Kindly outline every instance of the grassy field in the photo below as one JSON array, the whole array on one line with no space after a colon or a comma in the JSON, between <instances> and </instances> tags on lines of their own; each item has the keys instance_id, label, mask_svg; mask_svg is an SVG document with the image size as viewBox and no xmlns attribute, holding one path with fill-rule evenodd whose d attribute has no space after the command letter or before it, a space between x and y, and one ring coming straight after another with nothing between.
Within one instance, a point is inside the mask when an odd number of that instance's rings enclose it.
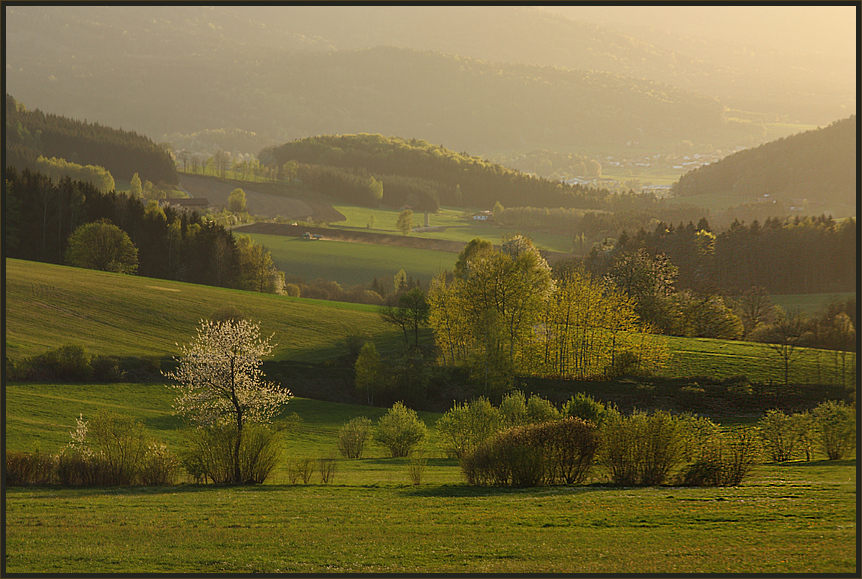
<instances>
[{"instance_id":1,"label":"grassy field","mask_svg":"<svg viewBox=\"0 0 862 579\"><path fill-rule=\"evenodd\" d=\"M742 486L733 488L619 488L606 485L606 475L598 468L585 486L526 489L475 488L465 484L456 461L442 458L432 432L436 414L419 414L431 428L432 440L426 447L428 463L420 485L412 485L407 473L408 459L387 459L381 447L371 446L364 459L338 459L336 475L330 483L289 484L284 468L292 458L334 456L337 428L352 417L365 415L375 421L384 410L296 399L287 406L302 419L286 436L281 467L269 483L255 487L178 486L81 489L49 487L5 488L7 573L324 573L328 572L557 573L851 573L855 570L856 460L759 464ZM66 443L79 411L88 417L100 407L135 416L174 450L181 442L179 424L170 412L171 393L161 385L7 385L7 448L30 449L35 444L52 453Z\"/></svg>"},{"instance_id":2,"label":"grassy field","mask_svg":"<svg viewBox=\"0 0 862 579\"><path fill-rule=\"evenodd\" d=\"M250 318L262 321L263 333L275 333L273 359L309 362L326 362L347 353L345 338L352 334L369 336L383 353L397 351L402 339L398 332L381 321L375 307L246 292L7 259L6 264L6 355L15 362L70 342L83 345L90 354L100 355L170 358L178 352L176 343L188 343L199 321L225 305L235 305ZM763 344L705 339L665 337L672 357L663 374L671 377L688 376L709 376L720 378L743 375L757 382L783 382L783 369L775 352ZM802 383L839 381L834 374L837 360L831 351L803 350L804 354L792 365L792 381ZM847 356L847 371L855 376L855 353ZM305 244L325 246L331 242L314 242Z\"/></svg>"},{"instance_id":3,"label":"grassy field","mask_svg":"<svg viewBox=\"0 0 862 579\"><path fill-rule=\"evenodd\" d=\"M448 252L327 240L309 242L301 238L277 235L249 234L257 243L265 246L271 253L276 267L288 276L294 275L302 278L309 283L318 278L337 281L345 289L359 284L369 287L374 277L392 287L395 274L402 269L416 280L421 280L423 287L427 289L432 278L444 270L453 270L458 254Z\"/></svg>"},{"instance_id":4,"label":"grassy field","mask_svg":"<svg viewBox=\"0 0 862 579\"><path fill-rule=\"evenodd\" d=\"M267 485L250 488L184 487L74 490L70 489L6 489L6 572L11 573L421 573L856 573L855 461L839 462L758 466L749 482L738 488L690 489L668 487L629 489L595 486L521 490L481 489L449 484L345 486L337 482L330 485Z\"/></svg>"},{"instance_id":5,"label":"grassy field","mask_svg":"<svg viewBox=\"0 0 862 579\"><path fill-rule=\"evenodd\" d=\"M504 237L519 233L517 229L497 226L493 224L472 221L468 217L474 212L457 208L441 207L439 211L430 215L430 226L434 228L441 227L446 229L431 231L421 231L424 227L424 214L418 212L413 215L414 228L421 229L410 233L411 237L441 239L467 243L477 237L489 240L495 244L500 244ZM370 215L374 217L374 231L395 234L400 234L396 227L397 218L400 212L396 210L376 209L362 207L337 205L336 209L347 217L347 221L334 224L339 228L367 230ZM531 239L541 249L565 253L571 251L571 236L538 232L519 232Z\"/></svg>"},{"instance_id":6,"label":"grassy field","mask_svg":"<svg viewBox=\"0 0 862 579\"><path fill-rule=\"evenodd\" d=\"M276 360L327 361L347 352L343 339L354 332L370 336L382 350L389 350L399 345L400 335L381 322L374 309L366 306L350 306L351 315L344 316L344 304L247 292L15 260L6 259L6 355L15 362L70 342L83 345L90 354L169 358L178 352L177 343L186 343L192 338L199 320L228 305L235 305L251 319L262 322L262 333L275 333L274 342L278 344L272 356Z\"/></svg>"}]
</instances>

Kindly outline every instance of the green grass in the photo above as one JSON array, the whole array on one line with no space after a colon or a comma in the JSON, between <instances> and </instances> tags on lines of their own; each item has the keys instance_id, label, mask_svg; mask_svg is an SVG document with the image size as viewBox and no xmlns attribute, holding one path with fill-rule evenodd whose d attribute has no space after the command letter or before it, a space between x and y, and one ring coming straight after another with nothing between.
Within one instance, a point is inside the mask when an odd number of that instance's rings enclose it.
<instances>
[{"instance_id":1,"label":"green grass","mask_svg":"<svg viewBox=\"0 0 862 579\"><path fill-rule=\"evenodd\" d=\"M324 486L316 475L310 484L287 484L286 462L294 457L333 457L339 426L356 415L376 420L386 410L294 398L286 409L302 418L285 436L282 464L269 483L255 487L194 486L67 489L55 487L5 489L7 573L192 573L279 572L604 573L849 573L855 569L856 460L759 464L742 486L734 488L618 488L605 485L606 476L599 468L586 486L527 489L475 488L465 484L456 461L442 458L432 427L439 414L419 413L432 433L427 471L420 486L410 484L406 459L388 459L381 447L371 444L363 460L338 459L335 480ZM79 412L86 418L100 408L135 416L175 451L181 443L178 421L170 414L171 391L158 384L68 385L8 384L7 389L6 432L8 449L30 450L36 441L44 451L55 452L67 442Z\"/></svg>"},{"instance_id":2,"label":"green grass","mask_svg":"<svg viewBox=\"0 0 862 579\"><path fill-rule=\"evenodd\" d=\"M479 489L458 485L419 485L351 486L333 485L262 486L250 488L207 488L197 487L70 490L8 488L6 499L6 571L10 573L361 573L366 572L523 573L851 573L855 572L855 465L854 461L832 464L765 466L757 468L749 483L737 488L707 489L656 488L624 489L596 486L521 490Z\"/></svg>"},{"instance_id":3,"label":"green grass","mask_svg":"<svg viewBox=\"0 0 862 579\"><path fill-rule=\"evenodd\" d=\"M375 312L367 307L255 293L24 261L6 259L6 355L15 362L70 342L81 345L91 354L100 355L169 358L178 353L177 343L186 343L193 339L199 320L228 305L234 305L253 320L260 321L263 334L275 333L273 359L318 362L329 360L347 352L343 340L348 334L361 333L372 337L380 349L389 350L397 347L401 338L391 327L384 325Z\"/></svg>"},{"instance_id":4,"label":"green grass","mask_svg":"<svg viewBox=\"0 0 862 579\"><path fill-rule=\"evenodd\" d=\"M702 376L716 378L727 378L735 376L746 376L750 381L764 383L771 382L784 383L784 370L783 361L779 354L767 345L759 343L697 338L685 338L666 336L667 347L671 354L671 359L662 372L662 376L673 377ZM800 348L796 359L790 365L790 382L804 384L841 383L841 358L835 351ZM845 379L849 384L855 378L856 353L847 353L845 363Z\"/></svg>"},{"instance_id":5,"label":"green grass","mask_svg":"<svg viewBox=\"0 0 862 579\"><path fill-rule=\"evenodd\" d=\"M200 319L231 303L252 319L261 321L264 334L275 333L274 342L278 344L271 357L276 361L327 362L347 353L345 338L351 334L369 335L384 354L401 348L401 335L379 319L375 307L261 294L8 259L6 263L6 355L16 362L70 342L81 345L94 355L170 358L178 353L177 343L190 342ZM672 357L663 374L669 376L709 376L717 378L744 375L755 382L783 382L783 371L776 354L766 345L744 342L666 337ZM805 355L793 364L791 381L798 383L824 383L841 381L835 376L836 358L831 351L805 350ZM848 354L846 371L855 376L855 353ZM326 246L331 242L305 242L305 246ZM355 245L370 252L377 246Z\"/></svg>"},{"instance_id":6,"label":"green grass","mask_svg":"<svg viewBox=\"0 0 862 579\"><path fill-rule=\"evenodd\" d=\"M466 243L477 237L489 240L495 244L500 244L505 237L518 233L530 238L541 249L565 253L571 251L571 236L549 233L541 231L523 231L517 228L503 227L492 224L472 221L469 217L474 211L442 206L439 211L430 215L430 227L445 227L444 231L412 231L410 237L439 239ZM368 217L374 215L374 231L385 233L400 234L396 227L399 211L339 205L334 207L347 217L347 221L335 224L336 228L363 230L367 231ZM424 228L424 213L416 212L413 217L414 228Z\"/></svg>"},{"instance_id":7,"label":"green grass","mask_svg":"<svg viewBox=\"0 0 862 579\"><path fill-rule=\"evenodd\" d=\"M374 277L392 286L395 274L401 269L418 281L427 289L432 278L444 270L453 270L458 255L450 252L406 248L393 246L365 244L328 240L310 242L301 238L275 235L249 234L256 242L263 245L271 252L276 268L288 275L299 276L309 283L318 278L337 281L345 289L359 284L369 287Z\"/></svg>"},{"instance_id":8,"label":"green grass","mask_svg":"<svg viewBox=\"0 0 862 579\"><path fill-rule=\"evenodd\" d=\"M726 573L849 572L855 567L855 461L760 465L739 488L699 489L664 487L640 489L605 487L600 470L588 486L517 490L476 488L465 485L456 462L441 458L434 442L423 485L413 486L407 477L407 459L389 459L380 447L372 446L364 459L339 460L334 482L289 485L282 465L271 483L251 488L224 488L187 485L159 488L66 489L54 488L6 488L6 573L297 572L470 572L533 573L538 572L637 573L704 572ZM105 407L143 419L151 430L175 449L181 440L169 411L170 391L159 385L104 385L86 386L9 384L6 431L10 448L21 448L40 424L49 433L41 442L43 450L54 451L66 443L78 412L88 414ZM283 458L332 456L339 426L354 416L365 415L375 421L385 410L296 399L287 406L303 420L286 435ZM21 415L28 416L30 433L22 433ZM422 413L430 427L438 415Z\"/></svg>"}]
</instances>

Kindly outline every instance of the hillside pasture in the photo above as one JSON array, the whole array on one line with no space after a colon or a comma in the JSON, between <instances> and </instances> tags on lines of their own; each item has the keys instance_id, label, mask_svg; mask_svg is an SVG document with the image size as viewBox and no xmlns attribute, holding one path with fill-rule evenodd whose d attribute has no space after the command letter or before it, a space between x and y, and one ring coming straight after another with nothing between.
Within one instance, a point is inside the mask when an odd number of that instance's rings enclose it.
<instances>
[{"instance_id":1,"label":"hillside pasture","mask_svg":"<svg viewBox=\"0 0 862 579\"><path fill-rule=\"evenodd\" d=\"M450 207L441 207L437 212L429 215L429 228L425 228L424 213L415 212L413 216L414 230L410 233L411 237L447 240L466 243L477 237L488 240L498 246L506 237L519 233L531 239L538 248L560 253L571 252L571 236L540 231L530 231L500 226L496 224L472 220L470 216L476 211ZM346 221L338 223L335 227L359 230L368 229L369 217L374 216L373 231L392 233L399 233L396 227L397 219L401 210L335 205L335 209L346 217Z\"/></svg>"},{"instance_id":2,"label":"hillside pasture","mask_svg":"<svg viewBox=\"0 0 862 579\"><path fill-rule=\"evenodd\" d=\"M395 275L401 268L416 280L421 280L423 287L427 289L432 278L444 270L453 270L457 257L457 253L373 244L364 244L326 239L313 241L281 235L247 234L257 243L263 245L271 252L276 268L285 273L287 277L298 276L309 282L320 279L337 281L344 289L360 284L368 287L375 277L391 286Z\"/></svg>"},{"instance_id":3,"label":"hillside pasture","mask_svg":"<svg viewBox=\"0 0 862 579\"><path fill-rule=\"evenodd\" d=\"M335 360L348 352L345 340L350 334L370 337L382 353L397 352L403 343L398 331L380 321L376 307L240 291L17 260L6 259L6 354L14 363L68 343L83 345L93 355L170 358L178 353L177 343L187 343L193 336L199 320L228 305L236 306L254 321L261 321L263 333L275 333L273 360L321 363ZM670 377L701 376L720 378L745 375L750 381L783 383L783 368L776 353L765 344L664 336L671 358L661 375ZM791 366L792 383L841 383L836 371L840 363L848 383L855 377L856 353L848 353L845 360L830 350L801 349L802 354ZM397 248L273 236L259 241L289 256L289 247L308 247L322 257L330 246L347 253L344 260L379 259L384 264L383 249L391 250L390 256L408 257ZM426 275L433 276L444 256L456 257L451 253L433 252L423 265ZM405 271L417 278L423 270L409 266L423 263L414 260L405 262ZM381 270L386 276L395 275L391 270Z\"/></svg>"},{"instance_id":4,"label":"hillside pasture","mask_svg":"<svg viewBox=\"0 0 862 579\"><path fill-rule=\"evenodd\" d=\"M383 323L372 307L351 307L351 316L344 316L342 304L226 289L10 259L6 259L6 355L16 362L68 343L84 346L93 355L169 358L178 353L177 343L185 343L192 339L200 320L227 306L235 306L252 320L261 321L263 334L275 333L273 359L320 362L339 357L348 351L343 342L347 335L359 333L372 337L383 352L397 348L402 337Z\"/></svg>"}]
</instances>

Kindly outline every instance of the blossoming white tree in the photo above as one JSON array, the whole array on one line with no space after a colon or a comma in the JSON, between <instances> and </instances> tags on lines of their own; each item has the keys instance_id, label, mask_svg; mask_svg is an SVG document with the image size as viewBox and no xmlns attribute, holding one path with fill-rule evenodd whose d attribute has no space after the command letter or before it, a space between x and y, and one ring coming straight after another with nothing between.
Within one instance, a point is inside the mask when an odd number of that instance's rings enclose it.
<instances>
[{"instance_id":1,"label":"blossoming white tree","mask_svg":"<svg viewBox=\"0 0 862 579\"><path fill-rule=\"evenodd\" d=\"M243 428L248 423L267 423L292 397L290 391L277 384L265 381L261 368L263 358L272 352L271 338L261 338L259 325L243 319L231 319L224 321L202 320L197 332L197 338L188 345L181 346L181 356L175 358L179 363L177 370L163 374L176 382L168 385L179 391L174 403L175 414L183 416L200 426L235 426L237 434L233 450L234 482L241 483L240 456Z\"/></svg>"}]
</instances>

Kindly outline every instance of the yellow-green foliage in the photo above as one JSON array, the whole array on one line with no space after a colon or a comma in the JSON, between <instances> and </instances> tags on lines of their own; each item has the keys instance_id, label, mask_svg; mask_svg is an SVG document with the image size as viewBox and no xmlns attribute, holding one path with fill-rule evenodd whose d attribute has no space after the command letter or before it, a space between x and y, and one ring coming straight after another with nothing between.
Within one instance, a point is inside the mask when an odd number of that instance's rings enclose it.
<instances>
[{"instance_id":1,"label":"yellow-green foliage","mask_svg":"<svg viewBox=\"0 0 862 579\"><path fill-rule=\"evenodd\" d=\"M89 182L105 194L114 190L115 186L114 178L104 167L91 165L81 165L58 158L47 158L41 156L37 159L36 166L37 170L49 176L54 182L58 182L64 177L69 177L74 180Z\"/></svg>"},{"instance_id":2,"label":"yellow-green foliage","mask_svg":"<svg viewBox=\"0 0 862 579\"><path fill-rule=\"evenodd\" d=\"M621 292L578 271L567 272L558 279L552 280L546 263L528 240L517 236L504 243L502 249L468 253L477 243L469 244L460 258L452 281L441 275L433 281L428 296L430 308L429 322L434 331L442 362L446 364L465 363L488 386L505 386L508 377L515 373L581 378L603 375L651 374L661 369L668 356L662 342L642 325L635 311L635 303Z\"/></svg>"}]
</instances>

